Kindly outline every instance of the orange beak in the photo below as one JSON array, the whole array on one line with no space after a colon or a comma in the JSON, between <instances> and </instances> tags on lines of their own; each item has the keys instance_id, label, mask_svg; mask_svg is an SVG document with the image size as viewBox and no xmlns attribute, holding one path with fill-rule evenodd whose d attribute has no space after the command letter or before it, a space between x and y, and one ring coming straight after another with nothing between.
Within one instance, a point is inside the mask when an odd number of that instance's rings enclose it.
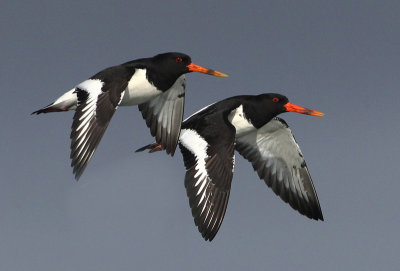
<instances>
[{"instance_id":1,"label":"orange beak","mask_svg":"<svg viewBox=\"0 0 400 271\"><path fill-rule=\"evenodd\" d=\"M229 76L225 74L217 71L215 70L205 68L201 66L197 65L193 63L191 63L186 67L192 72L198 72L215 76L222 77L226 77Z\"/></svg>"},{"instance_id":2,"label":"orange beak","mask_svg":"<svg viewBox=\"0 0 400 271\"><path fill-rule=\"evenodd\" d=\"M294 112L304 114L321 117L324 116L324 113L310 109L306 108L293 104L289 102L284 105L284 106L286 109L286 111Z\"/></svg>"}]
</instances>

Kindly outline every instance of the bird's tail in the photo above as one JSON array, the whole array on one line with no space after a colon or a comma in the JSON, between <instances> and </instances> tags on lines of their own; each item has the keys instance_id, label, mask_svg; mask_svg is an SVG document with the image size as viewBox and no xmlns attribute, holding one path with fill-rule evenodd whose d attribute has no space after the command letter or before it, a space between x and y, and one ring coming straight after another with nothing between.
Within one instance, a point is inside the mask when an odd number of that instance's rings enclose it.
<instances>
[{"instance_id":1,"label":"bird's tail","mask_svg":"<svg viewBox=\"0 0 400 271\"><path fill-rule=\"evenodd\" d=\"M54 106L54 103L52 103L47 106L43 107L43 108L38 110L31 113L31 115L45 113L55 112L59 112L68 111L68 109L62 108L58 108Z\"/></svg>"},{"instance_id":2,"label":"bird's tail","mask_svg":"<svg viewBox=\"0 0 400 271\"><path fill-rule=\"evenodd\" d=\"M75 88L74 88L64 94L55 101L47 106L43 107L43 108L33 112L32 115L35 114L47 113L52 112L61 112L76 109L77 105L77 96L75 92Z\"/></svg>"},{"instance_id":3,"label":"bird's tail","mask_svg":"<svg viewBox=\"0 0 400 271\"><path fill-rule=\"evenodd\" d=\"M151 153L159 151L163 150L162 149L162 148L161 144L159 144L155 142L154 143L147 145L136 150L135 152L141 152L146 150L150 150L147 152Z\"/></svg>"}]
</instances>

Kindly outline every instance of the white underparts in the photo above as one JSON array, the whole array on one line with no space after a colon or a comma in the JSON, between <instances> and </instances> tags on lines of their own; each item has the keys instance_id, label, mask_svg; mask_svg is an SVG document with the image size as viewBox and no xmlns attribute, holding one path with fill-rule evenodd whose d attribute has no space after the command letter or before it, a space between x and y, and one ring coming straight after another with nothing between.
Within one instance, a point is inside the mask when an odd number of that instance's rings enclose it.
<instances>
[{"instance_id":1,"label":"white underparts","mask_svg":"<svg viewBox=\"0 0 400 271\"><path fill-rule=\"evenodd\" d=\"M146 69L137 69L129 81L120 105L121 106L128 106L140 104L146 102L162 93L162 91L158 90L155 86L148 81L146 73Z\"/></svg>"},{"instance_id":2,"label":"white underparts","mask_svg":"<svg viewBox=\"0 0 400 271\"><path fill-rule=\"evenodd\" d=\"M251 122L247 119L244 112L243 111L243 105L241 105L238 107L229 114L228 119L235 128L236 130L236 135L242 135L255 130L255 128Z\"/></svg>"}]
</instances>

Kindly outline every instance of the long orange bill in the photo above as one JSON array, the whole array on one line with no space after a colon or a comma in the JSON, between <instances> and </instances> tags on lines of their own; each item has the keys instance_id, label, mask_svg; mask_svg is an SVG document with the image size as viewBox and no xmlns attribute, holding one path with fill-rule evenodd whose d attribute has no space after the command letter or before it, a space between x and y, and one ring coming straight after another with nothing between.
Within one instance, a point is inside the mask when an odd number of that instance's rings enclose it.
<instances>
[{"instance_id":1,"label":"long orange bill","mask_svg":"<svg viewBox=\"0 0 400 271\"><path fill-rule=\"evenodd\" d=\"M205 68L201 66L197 65L193 63L192 63L188 65L187 64L187 68L192 72L198 72L207 74L220 77L226 77L229 76L225 74L215 70Z\"/></svg>"},{"instance_id":2,"label":"long orange bill","mask_svg":"<svg viewBox=\"0 0 400 271\"><path fill-rule=\"evenodd\" d=\"M284 106L286 109L286 111L294 112L304 114L321 117L324 116L324 113L310 109L306 108L293 104L289 102L284 105Z\"/></svg>"}]
</instances>

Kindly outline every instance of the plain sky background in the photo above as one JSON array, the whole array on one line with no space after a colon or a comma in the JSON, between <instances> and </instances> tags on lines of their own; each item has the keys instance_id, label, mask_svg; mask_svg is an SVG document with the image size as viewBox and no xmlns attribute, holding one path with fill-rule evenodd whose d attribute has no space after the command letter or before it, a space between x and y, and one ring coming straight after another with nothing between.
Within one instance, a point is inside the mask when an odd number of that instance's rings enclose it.
<instances>
[{"instance_id":1,"label":"plain sky background","mask_svg":"<svg viewBox=\"0 0 400 271\"><path fill-rule=\"evenodd\" d=\"M31 270L49 271L174 270L400 270L399 164L400 38L400 1L394 1L137 1L50 1L1 1L0 6L0 118L1 122L0 139L0 270L14 271ZM327 116L320 118L291 113L281 115L289 124L305 156L320 200L325 222L317 222L300 215L279 199L258 177L249 163L237 155L230 201L222 227L213 242L205 242L194 225L184 187L184 167L180 152L172 158L164 154L133 153L135 149L153 141L137 107L119 108L88 167L78 183L74 181L69 158L69 137L73 112L34 116L30 114L105 67L167 51L179 51L191 55L194 63L229 74L229 78L220 78L194 73L187 75L185 117L215 101L234 95L276 92L289 96L290 102L324 112Z\"/></svg>"}]
</instances>

